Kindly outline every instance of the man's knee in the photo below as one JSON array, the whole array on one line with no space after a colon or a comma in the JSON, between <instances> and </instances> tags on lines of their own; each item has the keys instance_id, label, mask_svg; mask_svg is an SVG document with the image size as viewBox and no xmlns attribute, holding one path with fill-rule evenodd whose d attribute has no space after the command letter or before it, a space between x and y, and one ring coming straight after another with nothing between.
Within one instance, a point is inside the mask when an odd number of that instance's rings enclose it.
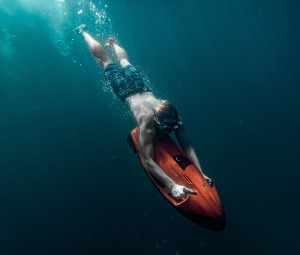
<instances>
[{"instance_id":1,"label":"man's knee","mask_svg":"<svg viewBox=\"0 0 300 255\"><path fill-rule=\"evenodd\" d=\"M104 70L105 69L106 69L108 65L113 64L112 60L109 59L105 61L100 61L98 60L102 66Z\"/></svg>"},{"instance_id":2,"label":"man's knee","mask_svg":"<svg viewBox=\"0 0 300 255\"><path fill-rule=\"evenodd\" d=\"M121 67L123 68L131 64L129 63L128 59L121 59L120 62Z\"/></svg>"}]
</instances>

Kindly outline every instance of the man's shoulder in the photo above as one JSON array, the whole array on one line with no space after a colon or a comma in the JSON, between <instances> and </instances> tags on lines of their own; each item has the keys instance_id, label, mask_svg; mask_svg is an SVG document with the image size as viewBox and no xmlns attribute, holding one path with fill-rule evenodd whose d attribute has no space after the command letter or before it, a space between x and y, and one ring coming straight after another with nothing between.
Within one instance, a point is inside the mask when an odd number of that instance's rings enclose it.
<instances>
[{"instance_id":1,"label":"man's shoulder","mask_svg":"<svg viewBox=\"0 0 300 255\"><path fill-rule=\"evenodd\" d=\"M154 139L155 139L156 133L155 126L154 128L152 117L150 122L148 116L144 116L142 121L141 122L140 126L139 124L140 132L140 139L146 143L153 143Z\"/></svg>"},{"instance_id":2,"label":"man's shoulder","mask_svg":"<svg viewBox=\"0 0 300 255\"><path fill-rule=\"evenodd\" d=\"M139 126L152 127L153 125L153 113L144 113L140 114L137 118L137 121L139 125Z\"/></svg>"}]
</instances>

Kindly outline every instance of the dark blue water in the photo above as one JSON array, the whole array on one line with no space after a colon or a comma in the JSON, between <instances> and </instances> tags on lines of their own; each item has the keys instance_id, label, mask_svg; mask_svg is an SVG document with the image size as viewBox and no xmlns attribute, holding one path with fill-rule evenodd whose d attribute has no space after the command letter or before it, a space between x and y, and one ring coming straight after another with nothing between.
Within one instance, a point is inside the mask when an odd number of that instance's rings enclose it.
<instances>
[{"instance_id":1,"label":"dark blue water","mask_svg":"<svg viewBox=\"0 0 300 255\"><path fill-rule=\"evenodd\" d=\"M92 3L85 1L45 1L21 0L13 2L2 0L0 4L0 243L0 255L25 254L36 255L45 254L149 254L184 255L207 254L297 254L299 234L299 103L300 60L299 5L296 1L271 0L167 1L108 0ZM170 100L178 109L187 126L187 130L200 159L204 172L216 182L227 213L227 229L222 232L214 232L201 228L183 217L162 198L143 171L140 164L127 145L126 138L135 123L127 107L113 95L103 77L103 72L90 55L82 38L74 34L74 27L86 22L89 31L103 43L110 36L115 36L128 52L131 62L146 73L156 96Z\"/></svg>"}]
</instances>

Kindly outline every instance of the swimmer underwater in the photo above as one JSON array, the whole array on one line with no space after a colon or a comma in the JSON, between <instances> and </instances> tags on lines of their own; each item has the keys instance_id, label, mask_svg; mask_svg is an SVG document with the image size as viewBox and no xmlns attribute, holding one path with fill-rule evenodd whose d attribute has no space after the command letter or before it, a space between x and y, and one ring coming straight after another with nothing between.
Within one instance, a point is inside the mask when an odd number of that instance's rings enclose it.
<instances>
[{"instance_id":1,"label":"swimmer underwater","mask_svg":"<svg viewBox=\"0 0 300 255\"><path fill-rule=\"evenodd\" d=\"M141 150L146 166L150 173L167 187L171 192L174 198L179 199L187 197L187 194L196 195L196 192L182 185L178 185L174 180L165 174L161 168L157 165L153 159L154 155L154 142L156 139L163 138L174 132L179 143L183 150L197 167L207 180L209 178L203 174L200 164L194 149L191 145L186 135L184 125L175 107L169 101L157 99L152 93L147 84L144 77L135 67L130 64L126 51L118 45L114 39L110 38L104 47L89 34L85 31L86 25L82 24L76 28L76 32L84 37L90 51L95 58L97 62L104 70L104 75L111 87L114 93L124 102L128 104L132 112L140 130L139 142ZM113 49L120 63L122 70L111 60L106 50L108 47Z\"/></svg>"}]
</instances>

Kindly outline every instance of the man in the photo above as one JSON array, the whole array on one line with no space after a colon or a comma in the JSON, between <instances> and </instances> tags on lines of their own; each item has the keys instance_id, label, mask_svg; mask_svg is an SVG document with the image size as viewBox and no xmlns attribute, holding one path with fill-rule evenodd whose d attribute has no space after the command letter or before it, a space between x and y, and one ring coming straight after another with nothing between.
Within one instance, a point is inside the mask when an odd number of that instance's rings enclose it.
<instances>
[{"instance_id":1,"label":"man","mask_svg":"<svg viewBox=\"0 0 300 255\"><path fill-rule=\"evenodd\" d=\"M143 75L130 64L128 58L126 51L118 45L114 39L110 38L104 48L100 43L95 40L85 31L86 25L83 24L76 28L76 32L83 36L91 52L96 59L98 63L104 70L104 75L110 84L114 93L124 102L128 104L136 120L140 130L140 135L139 140L141 151L147 168L153 176L163 183L171 191L173 196L177 199L185 198L189 194L197 194L194 191L176 183L173 179L166 175L153 159L154 151L154 143L155 139L162 138L174 131L177 139L183 150L189 157L202 173L199 161L193 148L187 138L183 124L174 106L167 101L157 99L152 93L147 85ZM117 56L123 71L118 68L113 62L106 52L105 48L112 48Z\"/></svg>"}]
</instances>

